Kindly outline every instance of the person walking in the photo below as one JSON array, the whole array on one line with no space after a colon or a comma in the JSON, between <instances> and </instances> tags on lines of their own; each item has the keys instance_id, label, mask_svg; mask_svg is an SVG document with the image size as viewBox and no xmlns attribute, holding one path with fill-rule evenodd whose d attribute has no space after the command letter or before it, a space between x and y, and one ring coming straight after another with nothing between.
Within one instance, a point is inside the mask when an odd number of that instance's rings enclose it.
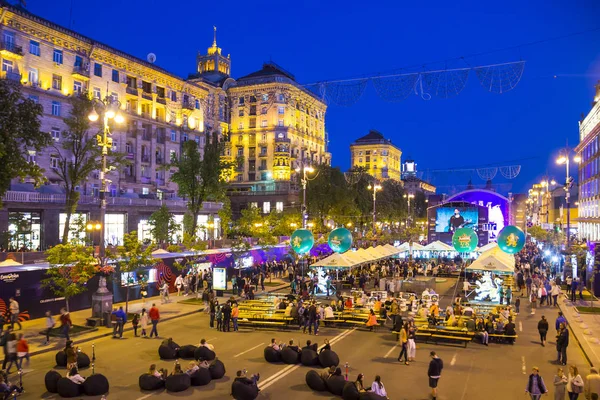
<instances>
[{"instance_id":1,"label":"person walking","mask_svg":"<svg viewBox=\"0 0 600 400\"><path fill-rule=\"evenodd\" d=\"M50 311L46 311L45 316L46 330L44 331L46 338L44 345L49 345L50 334L55 325L55 322L52 316Z\"/></svg>"},{"instance_id":2,"label":"person walking","mask_svg":"<svg viewBox=\"0 0 600 400\"><path fill-rule=\"evenodd\" d=\"M408 322L408 339L407 343L408 355L408 361L410 362L415 361L416 355L416 342L415 344L416 336L416 328L412 322Z\"/></svg>"},{"instance_id":3,"label":"person walking","mask_svg":"<svg viewBox=\"0 0 600 400\"><path fill-rule=\"evenodd\" d=\"M566 386L568 394L569 400L578 400L579 394L584 392L584 382L581 376L579 375L577 367L573 365L570 365L569 368L568 378L568 382Z\"/></svg>"},{"instance_id":4,"label":"person walking","mask_svg":"<svg viewBox=\"0 0 600 400\"><path fill-rule=\"evenodd\" d=\"M571 290L570 294L571 302L575 303L577 300L577 293L578 283L579 285L578 279L574 277L572 280L571 286Z\"/></svg>"},{"instance_id":5,"label":"person walking","mask_svg":"<svg viewBox=\"0 0 600 400\"><path fill-rule=\"evenodd\" d=\"M431 389L432 400L437 400L437 390L438 382L440 378L443 367L443 362L437 355L435 351L431 351L430 354L431 360L428 368L429 386Z\"/></svg>"},{"instance_id":6,"label":"person walking","mask_svg":"<svg viewBox=\"0 0 600 400\"><path fill-rule=\"evenodd\" d=\"M182 275L180 275L176 278L175 282L175 286L177 290L177 296L179 297L181 293L182 287L183 289L184 280Z\"/></svg>"},{"instance_id":7,"label":"person walking","mask_svg":"<svg viewBox=\"0 0 600 400\"><path fill-rule=\"evenodd\" d=\"M551 287L550 294L552 298L554 307L557 307L557 299L561 292L561 289L559 285L554 282L552 282Z\"/></svg>"},{"instance_id":8,"label":"person walking","mask_svg":"<svg viewBox=\"0 0 600 400\"><path fill-rule=\"evenodd\" d=\"M558 368L556 375L554 377L554 385L555 389L554 396L554 400L565 400L566 388L567 382L568 384L568 379L564 372L562 368Z\"/></svg>"},{"instance_id":9,"label":"person walking","mask_svg":"<svg viewBox=\"0 0 600 400\"><path fill-rule=\"evenodd\" d=\"M559 332L557 336L557 342L556 346L558 355L558 359L557 361L563 365L567 365L567 349L569 342L569 332L564 323L561 322Z\"/></svg>"},{"instance_id":10,"label":"person walking","mask_svg":"<svg viewBox=\"0 0 600 400\"><path fill-rule=\"evenodd\" d=\"M27 340L25 339L23 334L22 333L18 335L17 350L17 355L18 359L17 364L18 369L21 370L22 368L23 363L23 359L26 359L27 363L28 366L29 364L30 357L29 352L29 346Z\"/></svg>"},{"instance_id":11,"label":"person walking","mask_svg":"<svg viewBox=\"0 0 600 400\"><path fill-rule=\"evenodd\" d=\"M64 335L66 340L69 341L70 339L69 334L72 324L71 318L70 317L70 313L64 308L61 309L60 322L61 323L60 330L62 335Z\"/></svg>"},{"instance_id":12,"label":"person walking","mask_svg":"<svg viewBox=\"0 0 600 400\"><path fill-rule=\"evenodd\" d=\"M536 311L537 305L538 296L537 293L538 293L537 290L531 290L530 296L531 310L531 314L534 315Z\"/></svg>"},{"instance_id":13,"label":"person walking","mask_svg":"<svg viewBox=\"0 0 600 400\"><path fill-rule=\"evenodd\" d=\"M539 375L539 371L538 367L532 367L532 373L529 375L526 390L524 391L530 395L531 400L539 400L543 394L549 393L546 387L542 377Z\"/></svg>"},{"instance_id":14,"label":"person walking","mask_svg":"<svg viewBox=\"0 0 600 400\"><path fill-rule=\"evenodd\" d=\"M586 376L585 385L585 395L586 399L591 399L593 395L600 396L600 375L597 367L591 367L590 374Z\"/></svg>"},{"instance_id":15,"label":"person walking","mask_svg":"<svg viewBox=\"0 0 600 400\"><path fill-rule=\"evenodd\" d=\"M212 299L209 304L209 310L210 320L209 324L210 328L214 328L214 324L216 312L217 299Z\"/></svg>"},{"instance_id":16,"label":"person walking","mask_svg":"<svg viewBox=\"0 0 600 400\"><path fill-rule=\"evenodd\" d=\"M164 304L168 303L170 302L169 297L169 286L167 282L165 281L160 290L161 292L161 303Z\"/></svg>"},{"instance_id":17,"label":"person walking","mask_svg":"<svg viewBox=\"0 0 600 400\"><path fill-rule=\"evenodd\" d=\"M14 298L15 297L10 297L9 302L10 302L9 309L10 307L11 317L11 328L14 332L14 327L15 323L18 324L20 331L22 328L22 326L19 320L20 309L19 304Z\"/></svg>"},{"instance_id":18,"label":"person walking","mask_svg":"<svg viewBox=\"0 0 600 400\"><path fill-rule=\"evenodd\" d=\"M147 336L147 330L149 322L149 317L147 313L145 308L143 308L141 312L140 318L141 336L141 337L146 338Z\"/></svg>"},{"instance_id":19,"label":"person walking","mask_svg":"<svg viewBox=\"0 0 600 400\"><path fill-rule=\"evenodd\" d=\"M408 323L407 324L406 322L400 331L400 336L399 341L401 345L401 351L399 355L397 360L400 362L403 355L404 355L404 361L405 365L409 365L408 358Z\"/></svg>"},{"instance_id":20,"label":"person walking","mask_svg":"<svg viewBox=\"0 0 600 400\"><path fill-rule=\"evenodd\" d=\"M138 336L137 332L139 324L139 314L135 313L132 319L132 325L134 332L134 336L136 337Z\"/></svg>"},{"instance_id":21,"label":"person walking","mask_svg":"<svg viewBox=\"0 0 600 400\"><path fill-rule=\"evenodd\" d=\"M542 314L541 319L538 323L538 331L540 336L541 344L544 348L545 347L546 337L549 327L548 321L546 319Z\"/></svg>"},{"instance_id":22,"label":"person walking","mask_svg":"<svg viewBox=\"0 0 600 400\"><path fill-rule=\"evenodd\" d=\"M159 310L156 306L154 302L151 308L149 311L149 317L151 321L152 327L149 337L152 338L153 333L157 339L159 337L157 329L157 325L160 319L160 315Z\"/></svg>"}]
</instances>

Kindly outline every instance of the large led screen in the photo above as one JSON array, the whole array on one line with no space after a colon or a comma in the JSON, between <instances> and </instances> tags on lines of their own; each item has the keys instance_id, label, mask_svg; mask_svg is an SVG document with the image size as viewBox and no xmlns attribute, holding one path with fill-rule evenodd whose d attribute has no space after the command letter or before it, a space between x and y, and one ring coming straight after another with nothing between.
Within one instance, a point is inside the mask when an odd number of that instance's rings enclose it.
<instances>
[{"instance_id":1,"label":"large led screen","mask_svg":"<svg viewBox=\"0 0 600 400\"><path fill-rule=\"evenodd\" d=\"M475 229L477 228L479 215L477 207L439 207L436 211L436 226L435 231L440 233L444 232L453 233L457 228L465 227Z\"/></svg>"}]
</instances>

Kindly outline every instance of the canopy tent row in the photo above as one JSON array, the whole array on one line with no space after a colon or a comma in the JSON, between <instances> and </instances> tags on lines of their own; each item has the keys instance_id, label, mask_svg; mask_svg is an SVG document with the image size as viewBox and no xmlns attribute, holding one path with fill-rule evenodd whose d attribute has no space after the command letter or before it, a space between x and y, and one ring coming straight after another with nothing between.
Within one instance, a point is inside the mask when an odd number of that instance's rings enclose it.
<instances>
[{"instance_id":1,"label":"canopy tent row","mask_svg":"<svg viewBox=\"0 0 600 400\"><path fill-rule=\"evenodd\" d=\"M430 243L423 248L423 250L428 251L448 251L453 252L451 251L456 251L453 247L438 240Z\"/></svg>"}]
</instances>

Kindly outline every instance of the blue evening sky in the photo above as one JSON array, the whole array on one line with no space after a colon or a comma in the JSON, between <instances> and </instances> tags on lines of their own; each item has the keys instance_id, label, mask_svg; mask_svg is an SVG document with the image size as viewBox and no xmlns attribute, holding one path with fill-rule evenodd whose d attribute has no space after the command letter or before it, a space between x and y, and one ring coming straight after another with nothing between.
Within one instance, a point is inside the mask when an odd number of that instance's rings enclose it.
<instances>
[{"instance_id":1,"label":"blue evening sky","mask_svg":"<svg viewBox=\"0 0 600 400\"><path fill-rule=\"evenodd\" d=\"M464 67L464 61L431 64L427 63L524 44L600 27L600 2L596 0L551 1L523 0L456 2L355 1L208 1L108 0L91 2L80 0L28 0L29 11L68 27L70 7L73 3L72 29L141 58L152 52L157 53L157 64L183 77L194 71L196 51L206 52L212 41L212 26L218 26L218 43L225 54L231 54L233 78L261 69L263 62L271 59L295 74L300 84L387 72L409 66L426 64L425 70ZM567 140L574 146L578 141L578 121L582 112L588 113L593 98L595 82L600 79L600 29L590 33L469 58L465 60L471 66L522 60L527 61L523 78L514 91L499 95L486 92L473 74L469 78L466 89L456 98L425 101L413 95L403 102L391 103L379 99L370 83L359 102L349 107L330 106L326 119L334 165L347 169L350 161L349 143L376 128L402 149L404 158L416 159L420 171L495 165L522 164L521 175L515 180L495 179L498 183L513 182L513 192L524 191L547 172L558 180L564 180L564 171L554 165L554 157ZM436 173L431 176L440 187L439 192L451 192L447 185L468 183L471 173ZM482 180L473 172L473 184L483 184Z\"/></svg>"}]
</instances>

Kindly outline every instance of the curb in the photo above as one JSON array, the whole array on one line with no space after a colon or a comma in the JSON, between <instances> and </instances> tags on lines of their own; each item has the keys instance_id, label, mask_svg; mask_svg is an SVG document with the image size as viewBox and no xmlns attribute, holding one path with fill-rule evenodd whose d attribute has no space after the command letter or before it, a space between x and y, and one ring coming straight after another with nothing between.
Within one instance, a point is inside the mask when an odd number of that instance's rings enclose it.
<instances>
[{"instance_id":1,"label":"curb","mask_svg":"<svg viewBox=\"0 0 600 400\"><path fill-rule=\"evenodd\" d=\"M577 335L575 331L572 327L573 323L577 323L574 320L572 324L567 318L568 324L568 328L571 333L571 337L575 339L579 348L583 354L590 367L594 367L594 364L591 359L586 350L584 345ZM566 306L563 299L563 304L559 304L559 309L563 312L563 316L565 313L562 307L566 307ZM577 306L573 306L574 309L579 313L579 312L576 307ZM566 314L565 317L566 319Z\"/></svg>"}]
</instances>

